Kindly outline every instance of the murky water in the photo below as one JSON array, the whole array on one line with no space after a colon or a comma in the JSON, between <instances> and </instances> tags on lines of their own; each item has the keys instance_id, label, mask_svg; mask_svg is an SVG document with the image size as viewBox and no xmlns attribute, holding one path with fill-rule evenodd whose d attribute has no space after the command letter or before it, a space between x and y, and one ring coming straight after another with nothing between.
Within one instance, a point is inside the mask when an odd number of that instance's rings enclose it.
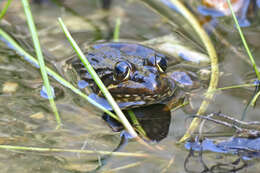
<instances>
[{"instance_id":1,"label":"murky water","mask_svg":"<svg viewBox=\"0 0 260 173\"><path fill-rule=\"evenodd\" d=\"M56 123L48 101L40 96L42 84L40 71L24 60L7 47L4 43L0 41L0 144L51 148L74 149L84 149L96 151L112 151L120 143L120 134L112 131L102 119L102 113L53 79L50 81L57 95L55 100L62 119L63 127L55 131ZM165 21L142 3L133 0L125 1L115 0L112 4L110 11L101 10L100 1L89 0L85 1L75 0L63 2L67 5L62 7L52 2L45 2L41 5L32 3L32 12L34 16L42 45L48 53L48 60L52 63L52 67L73 53L57 22L57 17L61 17L79 44L85 43L89 44L99 40L110 40L116 18L121 18L120 38L126 40L143 41L171 33L172 29ZM149 157L139 157L114 156L108 159L106 164L100 171L107 171L121 167L120 172L185 172L184 166L186 162L186 169L199 172L204 169L201 160L193 157L187 158L189 153L182 144L177 145L176 141L183 135L191 120L185 109L181 109L172 112L168 136L157 144L162 150L153 152L136 142L130 142L121 152L150 153ZM37 172L41 173L48 172L87 172L95 169L99 165L100 154L84 154L64 152L40 152L7 150L1 149L1 160L0 167L2 173L17 172ZM221 71L219 87L249 83L254 79L253 68L242 59L247 57L237 32L231 23L224 23L220 21L217 32L222 38L211 35L220 60L219 66ZM240 119L247 101L252 95L254 88L240 88L217 92L214 100L209 107L208 112L221 112ZM257 64L260 64L259 56L260 18L256 15L251 22L251 26L243 29L244 32ZM5 19L22 29L27 27L20 1L13 1ZM203 154L204 163L209 167L222 163L231 163L240 157L233 155L208 152ZM224 132L231 130L212 123L206 123L204 130L209 133ZM246 118L247 121L260 121L258 102L255 109L249 108ZM256 172L260 169L256 159L247 162L248 166L239 172ZM192 93L191 98L192 103L195 107L199 106L202 99L201 93ZM28 39L30 35L23 35L23 39ZM230 42L229 46L222 44L226 41ZM236 167L244 166L240 161Z\"/></svg>"}]
</instances>

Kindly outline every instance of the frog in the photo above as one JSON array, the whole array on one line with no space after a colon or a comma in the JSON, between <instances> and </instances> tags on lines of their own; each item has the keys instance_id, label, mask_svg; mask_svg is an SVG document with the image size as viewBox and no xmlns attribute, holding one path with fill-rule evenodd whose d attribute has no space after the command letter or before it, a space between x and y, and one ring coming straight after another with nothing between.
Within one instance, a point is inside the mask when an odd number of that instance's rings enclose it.
<instances>
[{"instance_id":1,"label":"frog","mask_svg":"<svg viewBox=\"0 0 260 173\"><path fill-rule=\"evenodd\" d=\"M187 71L187 72L175 70L172 72L168 72L168 67L169 61L172 62L170 56L160 52L160 51L143 44L127 42L104 42L87 46L83 48L85 56L122 110L127 114L127 110L132 109L140 120L142 121L145 116L145 119L150 119L146 117L155 117L152 114L160 115L163 120L161 125L166 128L159 128L157 135L148 133L149 138L157 141L162 139L167 135L170 122L171 109L183 103L185 99L185 86L194 86L192 74ZM66 60L65 66L66 72L71 71L75 74L78 87L88 92L88 96L108 110L112 110L112 108L106 100L91 76L78 57L75 55ZM108 115L103 114L103 118L111 129L116 132L123 130L123 126L118 122L112 119ZM151 123L153 118L149 121L150 125L144 125L144 127L155 127ZM147 112L145 108L152 110L156 108L153 112ZM179 53L182 58L186 57L181 53ZM162 118L163 115L169 118Z\"/></svg>"},{"instance_id":2,"label":"frog","mask_svg":"<svg viewBox=\"0 0 260 173\"><path fill-rule=\"evenodd\" d=\"M86 48L85 55L88 60L121 109L127 109L151 105L165 102L176 95L178 88L175 81L170 78L166 72L168 64L168 60L167 56L149 47L137 43L117 42L108 42L106 43L102 43L91 45ZM88 95L97 102L100 103L110 110L113 109L104 101L104 97L89 73L86 69L81 61L75 55L66 61L66 64L77 73L78 79L78 85L82 90L85 86L89 86L93 92Z\"/></svg>"},{"instance_id":3,"label":"frog","mask_svg":"<svg viewBox=\"0 0 260 173\"><path fill-rule=\"evenodd\" d=\"M173 63L173 59L178 59L175 57L170 57L170 55L160 52L160 50L156 50L148 44L148 46L140 43L130 42L103 42L85 46L83 49L85 56L122 110L147 106L155 104L165 104L170 110L178 103L180 103L179 100L183 100L187 88L191 89L198 88L198 82L199 83L197 75L188 70L178 70L168 71L168 67L169 61L171 65L184 60L177 60ZM105 99L102 93L83 64L76 55L73 55L65 61L66 71L70 70L74 71L76 77L78 87L85 90L92 99L102 105L108 110L112 110L111 106ZM178 52L179 56L186 59L186 61L193 61L187 58L193 55L198 56L198 54L190 53L186 56L182 53ZM161 47L169 47L168 44L165 46L156 42L157 45L161 45ZM167 36L168 40L173 37ZM177 49L181 50L180 45ZM164 41L164 37L162 37L163 43Z\"/></svg>"}]
</instances>

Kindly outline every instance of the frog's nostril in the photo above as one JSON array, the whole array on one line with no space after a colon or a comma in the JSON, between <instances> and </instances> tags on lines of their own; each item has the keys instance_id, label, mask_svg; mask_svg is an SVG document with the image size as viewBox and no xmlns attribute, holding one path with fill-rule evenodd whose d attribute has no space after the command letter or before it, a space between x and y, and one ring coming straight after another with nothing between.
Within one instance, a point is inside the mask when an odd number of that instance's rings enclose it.
<instances>
[{"instance_id":1,"label":"frog's nostril","mask_svg":"<svg viewBox=\"0 0 260 173\"><path fill-rule=\"evenodd\" d=\"M148 68L149 72L150 72L154 74L158 73L158 71L156 67L150 67Z\"/></svg>"},{"instance_id":2,"label":"frog's nostril","mask_svg":"<svg viewBox=\"0 0 260 173\"><path fill-rule=\"evenodd\" d=\"M137 82L141 82L139 83L144 82L145 82L145 78L141 73L140 75L137 71L133 76L133 80Z\"/></svg>"},{"instance_id":3,"label":"frog's nostril","mask_svg":"<svg viewBox=\"0 0 260 173\"><path fill-rule=\"evenodd\" d=\"M157 92L157 90L161 88L162 83L161 82L160 76L156 74L151 74L148 76L144 77L144 85L146 85L146 88L150 88L149 89L153 94L153 92Z\"/></svg>"}]
</instances>

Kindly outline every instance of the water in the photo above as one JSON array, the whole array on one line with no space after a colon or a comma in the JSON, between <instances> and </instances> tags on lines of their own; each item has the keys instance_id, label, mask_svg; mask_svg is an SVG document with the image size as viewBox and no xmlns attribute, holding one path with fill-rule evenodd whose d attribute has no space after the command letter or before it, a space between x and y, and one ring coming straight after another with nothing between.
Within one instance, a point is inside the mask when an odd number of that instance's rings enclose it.
<instances>
[{"instance_id":1,"label":"water","mask_svg":"<svg viewBox=\"0 0 260 173\"><path fill-rule=\"evenodd\" d=\"M103 121L101 112L52 79L51 83L55 91L55 100L60 113L63 125L61 129L55 131L56 123L48 101L40 96L42 84L39 70L7 48L4 43L0 42L0 137L0 144L29 146L49 148L80 149L112 151L120 142L120 133L113 132L107 124ZM112 12L108 17L100 8L100 2L91 0L85 1L75 0L73 1L65 1L67 9L51 3L44 3L40 6L33 3L32 10L37 25L42 45L48 52L49 60L58 64L66 57L70 56L72 51L57 22L57 17L61 16L69 29L79 44L85 43L89 44L98 39L108 39L117 17L121 18L120 38L128 40L143 41L171 33L172 29L156 14L141 3L134 1L125 1L115 0L112 5ZM136 142L132 141L120 151L136 153L142 152L152 154L147 158L115 156L107 160L107 164L101 169L105 171L135 163L135 167L123 168L120 172L160 172L164 170L168 172L185 172L184 164L188 170L196 168L203 168L203 164L197 158L189 157L189 161L185 164L189 151L181 144L177 146L176 141L183 135L191 119L186 108L172 112L169 127L168 135L157 144L162 150L154 152ZM80 171L84 172L94 170L98 165L101 154L85 154L62 152L40 152L5 150L1 149L0 156L3 161L0 164L1 172L5 173L14 172L60 172L64 173ZM238 35L230 20L226 18L218 22L218 34L230 42L230 46L223 46L223 39L216 38L212 32L212 36L220 61L219 65L221 73L219 87L253 82L254 78L252 66L243 61L243 57L247 58ZM239 119L248 100L253 92L254 88L241 88L217 92L214 100L209 107L208 112L221 112L230 115ZM258 64L260 63L257 58L260 54L259 47L260 25L258 17L250 18L251 26L243 29L250 47ZM207 152L203 154L204 162L209 168L220 163L226 163L234 161L239 157L235 155L226 155L222 153ZM24 15L19 1L14 1L5 19L22 27L27 27L24 21ZM208 134L231 133L230 129L211 123L207 122L203 131ZM203 91L188 93L193 107L198 108L203 95ZM259 107L257 103L255 109L249 108L246 118L247 121L259 121ZM258 172L260 164L254 159L249 161L250 167L244 168L239 172ZM12 92L3 91L4 86L11 83L16 83L18 87ZM74 16L68 8L77 12L80 16ZM239 52L235 54L231 45ZM174 158L174 162L169 164L171 158ZM202 85L207 88L207 81ZM61 70L57 64L57 71ZM25 33L24 38L29 38ZM213 138L217 141L221 138ZM183 19L184 25L188 26ZM222 140L228 139L223 136Z\"/></svg>"}]
</instances>

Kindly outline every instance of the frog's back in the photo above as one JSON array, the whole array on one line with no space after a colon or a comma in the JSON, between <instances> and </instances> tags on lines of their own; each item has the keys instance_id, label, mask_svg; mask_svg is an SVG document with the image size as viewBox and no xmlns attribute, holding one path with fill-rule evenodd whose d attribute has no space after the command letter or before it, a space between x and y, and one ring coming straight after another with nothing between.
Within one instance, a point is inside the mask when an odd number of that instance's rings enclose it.
<instances>
[{"instance_id":1,"label":"frog's back","mask_svg":"<svg viewBox=\"0 0 260 173\"><path fill-rule=\"evenodd\" d=\"M113 73L110 69L114 69L114 65L119 61L126 61L139 66L143 66L144 64L144 60L156 54L156 51L151 48L146 47L142 45L133 43L110 42L106 43L96 44L89 47L87 49L85 52L85 56L101 78L106 75L109 75ZM80 60L76 57L72 59L68 62L68 63L73 65L76 70L80 75L82 77L87 79L91 79L91 77ZM164 55L160 54L161 57L162 55L165 59L166 57Z\"/></svg>"}]
</instances>

